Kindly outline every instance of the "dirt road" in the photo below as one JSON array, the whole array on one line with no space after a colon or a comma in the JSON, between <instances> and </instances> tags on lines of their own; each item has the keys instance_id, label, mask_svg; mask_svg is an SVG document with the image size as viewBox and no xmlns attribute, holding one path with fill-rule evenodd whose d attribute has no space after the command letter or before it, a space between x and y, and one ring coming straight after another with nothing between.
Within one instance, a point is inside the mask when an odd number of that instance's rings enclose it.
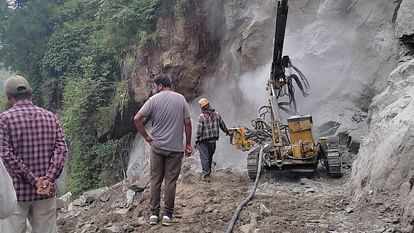
<instances>
[{"instance_id":1,"label":"dirt road","mask_svg":"<svg viewBox=\"0 0 414 233\"><path fill-rule=\"evenodd\" d=\"M312 179L291 174L269 171L262 177L255 198L243 209L233 232L287 232L294 233L321 232L402 232L399 221L398 210L392 204L391 198L383 199L379 198L374 204L363 204L356 205L346 193L349 169L343 178L337 179L330 179L322 168ZM184 173L180 178L177 189L176 214L180 222L173 226L165 227L160 224L153 226L148 224L149 210L149 194L148 189L136 194L132 202L128 203L127 192L132 183L128 182L116 185L94 196L75 201L68 210L64 209L59 215L59 232L72 233L104 232L108 233L117 232L225 232L232 216L238 205L248 194L253 183L243 171L222 170L214 173L211 182L207 183L200 180L199 175L191 172Z\"/></svg>"}]
</instances>

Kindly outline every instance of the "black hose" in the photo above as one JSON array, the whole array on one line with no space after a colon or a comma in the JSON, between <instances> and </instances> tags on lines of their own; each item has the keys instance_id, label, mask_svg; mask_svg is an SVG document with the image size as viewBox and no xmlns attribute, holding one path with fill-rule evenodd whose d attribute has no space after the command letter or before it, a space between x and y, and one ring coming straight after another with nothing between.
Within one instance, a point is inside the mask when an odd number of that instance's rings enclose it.
<instances>
[{"instance_id":1,"label":"black hose","mask_svg":"<svg viewBox=\"0 0 414 233\"><path fill-rule=\"evenodd\" d=\"M286 127L284 131L285 131L285 135L288 141L289 146L291 143L291 141L289 137L288 132L289 128Z\"/></svg>"},{"instance_id":2,"label":"black hose","mask_svg":"<svg viewBox=\"0 0 414 233\"><path fill-rule=\"evenodd\" d=\"M292 64L290 60L289 60L286 67L292 68L296 72L288 76L282 75L281 80L282 86L276 90L276 98L278 99L285 96L287 97L287 102L279 102L279 108L289 114L297 114L297 106L295 94L295 90L294 83L298 87L304 97L308 96L310 94L309 89L310 91L310 86L309 82L303 73L296 67ZM284 107L287 105L289 107Z\"/></svg>"},{"instance_id":3,"label":"black hose","mask_svg":"<svg viewBox=\"0 0 414 233\"><path fill-rule=\"evenodd\" d=\"M234 226L236 222L243 207L253 198L258 185L258 182L260 177L262 160L264 148L262 148L259 153L259 160L257 166L258 166L254 186L252 191L246 199L242 201L236 210L232 218L226 231L226 233L232 233L233 231Z\"/></svg>"},{"instance_id":4,"label":"black hose","mask_svg":"<svg viewBox=\"0 0 414 233\"><path fill-rule=\"evenodd\" d=\"M295 73L298 73L300 78L301 78L304 88L304 89L307 93L310 89L310 85L309 82L304 74L296 67L292 64L291 63L291 67L297 72ZM309 94L308 92L307 94Z\"/></svg>"}]
</instances>

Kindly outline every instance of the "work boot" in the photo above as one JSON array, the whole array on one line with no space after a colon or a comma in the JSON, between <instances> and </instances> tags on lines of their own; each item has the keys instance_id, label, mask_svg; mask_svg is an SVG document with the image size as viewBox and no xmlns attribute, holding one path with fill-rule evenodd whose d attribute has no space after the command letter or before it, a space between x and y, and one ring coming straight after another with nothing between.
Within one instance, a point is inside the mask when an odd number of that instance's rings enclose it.
<instances>
[{"instance_id":1,"label":"work boot","mask_svg":"<svg viewBox=\"0 0 414 233\"><path fill-rule=\"evenodd\" d=\"M162 225L166 226L170 226L176 223L180 223L179 222L173 215L174 214L169 213L165 213L162 220Z\"/></svg>"},{"instance_id":2,"label":"work boot","mask_svg":"<svg viewBox=\"0 0 414 233\"><path fill-rule=\"evenodd\" d=\"M202 177L202 181L209 183L211 182L211 179L209 175L203 175Z\"/></svg>"}]
</instances>

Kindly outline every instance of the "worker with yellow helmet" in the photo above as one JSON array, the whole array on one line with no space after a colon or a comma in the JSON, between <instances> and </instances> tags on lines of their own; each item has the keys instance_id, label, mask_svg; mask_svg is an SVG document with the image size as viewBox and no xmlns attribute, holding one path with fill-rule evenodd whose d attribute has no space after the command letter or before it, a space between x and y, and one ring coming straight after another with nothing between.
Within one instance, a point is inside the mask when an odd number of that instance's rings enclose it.
<instances>
[{"instance_id":1,"label":"worker with yellow helmet","mask_svg":"<svg viewBox=\"0 0 414 233\"><path fill-rule=\"evenodd\" d=\"M220 114L211 107L209 101L205 98L201 98L198 102L201 110L201 114L199 115L197 128L196 139L196 146L198 147L200 154L200 158L202 169L202 177L204 181L210 182L210 178L211 168L213 161L213 156L215 152L216 148L216 142L219 138L219 127L227 135L231 135L225 124Z\"/></svg>"}]
</instances>

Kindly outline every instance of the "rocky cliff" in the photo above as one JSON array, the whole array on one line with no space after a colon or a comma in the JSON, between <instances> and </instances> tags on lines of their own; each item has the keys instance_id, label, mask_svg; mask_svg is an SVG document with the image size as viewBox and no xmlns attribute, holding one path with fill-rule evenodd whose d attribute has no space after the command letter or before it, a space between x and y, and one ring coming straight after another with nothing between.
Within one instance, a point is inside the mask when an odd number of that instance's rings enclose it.
<instances>
[{"instance_id":1,"label":"rocky cliff","mask_svg":"<svg viewBox=\"0 0 414 233\"><path fill-rule=\"evenodd\" d=\"M173 78L173 82L174 88L183 94L189 99L193 98L197 93L198 84L202 78L212 72L215 67L215 61L220 50L220 39L221 35L217 28L210 19L209 16L219 10L216 1L171 1L170 7L175 7L175 10L158 19L155 35L142 46L138 48L134 62L136 68L132 74L130 84L132 91L133 99L137 102L144 102L149 96L151 88L148 82L155 74L162 73L169 73Z\"/></svg>"},{"instance_id":2,"label":"rocky cliff","mask_svg":"<svg viewBox=\"0 0 414 233\"><path fill-rule=\"evenodd\" d=\"M371 118L368 132L364 138L358 158L354 163L351 182L351 186L356 199L368 200L373 201L379 198L388 198L395 196L398 203L402 208L405 221L412 221L414 214L413 208L414 200L414 193L412 189L414 182L414 162L412 158L414 151L414 123L412 115L414 111L413 97L414 93L414 59L413 55L414 17L414 0L403 0L397 14L395 25L395 35L400 41L400 63L389 75L384 89L373 99L370 109ZM370 192L374 195L366 195Z\"/></svg>"}]
</instances>

